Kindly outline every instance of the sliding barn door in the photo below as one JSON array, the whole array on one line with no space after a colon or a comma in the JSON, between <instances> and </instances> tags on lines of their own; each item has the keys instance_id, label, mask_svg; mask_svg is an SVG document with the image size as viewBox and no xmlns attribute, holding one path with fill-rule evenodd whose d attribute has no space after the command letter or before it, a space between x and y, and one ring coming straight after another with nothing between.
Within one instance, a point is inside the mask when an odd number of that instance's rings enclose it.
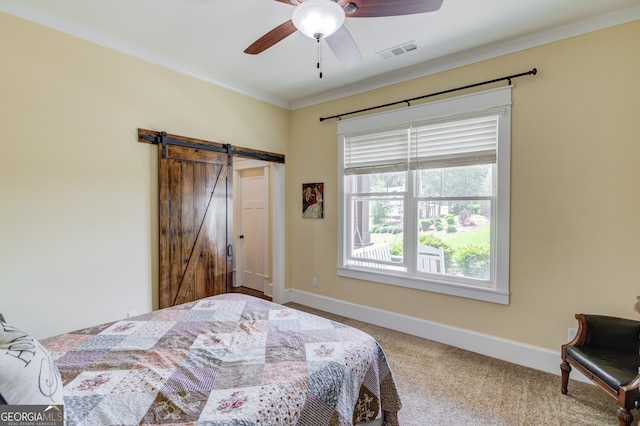
<instances>
[{"instance_id":1,"label":"sliding barn door","mask_svg":"<svg viewBox=\"0 0 640 426\"><path fill-rule=\"evenodd\" d=\"M189 147L169 145L159 148L160 272L160 308L171 306L226 292L231 289L232 266L231 249L231 178L228 154Z\"/></svg>"}]
</instances>

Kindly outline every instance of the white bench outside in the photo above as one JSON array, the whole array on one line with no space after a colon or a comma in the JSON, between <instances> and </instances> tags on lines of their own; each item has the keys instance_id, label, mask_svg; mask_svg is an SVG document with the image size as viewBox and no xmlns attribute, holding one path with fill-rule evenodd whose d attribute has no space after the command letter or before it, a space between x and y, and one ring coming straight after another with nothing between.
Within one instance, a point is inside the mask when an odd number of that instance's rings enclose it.
<instances>
[{"instance_id":1,"label":"white bench outside","mask_svg":"<svg viewBox=\"0 0 640 426\"><path fill-rule=\"evenodd\" d=\"M418 250L418 255L417 270L420 272L435 273L442 274L445 272L444 255L443 247L437 248L424 245L419 245ZM368 259L392 263L392 259L389 247L386 243L378 243L353 250L353 256L357 258ZM360 261L352 261L351 264L354 265L378 268L394 269L393 265L370 262L364 260Z\"/></svg>"},{"instance_id":2,"label":"white bench outside","mask_svg":"<svg viewBox=\"0 0 640 426\"><path fill-rule=\"evenodd\" d=\"M419 272L427 272L433 274L444 274L444 249L441 247L438 248L424 245L418 245L418 263L416 266ZM359 248L353 251L353 257L365 259L377 260L385 262L392 262L389 246L385 243L381 243ZM372 268L378 268L393 269L394 266L384 263L369 262L364 260L360 261L351 261L351 265L365 266Z\"/></svg>"},{"instance_id":3,"label":"white bench outside","mask_svg":"<svg viewBox=\"0 0 640 426\"><path fill-rule=\"evenodd\" d=\"M353 256L358 258L371 259L381 261L390 262L392 261L389 246L385 243L380 243L358 248L353 251ZM362 261L353 261L352 264L362 266L382 268L388 268L388 265Z\"/></svg>"},{"instance_id":4,"label":"white bench outside","mask_svg":"<svg viewBox=\"0 0 640 426\"><path fill-rule=\"evenodd\" d=\"M436 273L442 274L445 272L444 267L444 252L442 247L438 248L425 245L418 245L418 259L417 270L421 272Z\"/></svg>"}]
</instances>

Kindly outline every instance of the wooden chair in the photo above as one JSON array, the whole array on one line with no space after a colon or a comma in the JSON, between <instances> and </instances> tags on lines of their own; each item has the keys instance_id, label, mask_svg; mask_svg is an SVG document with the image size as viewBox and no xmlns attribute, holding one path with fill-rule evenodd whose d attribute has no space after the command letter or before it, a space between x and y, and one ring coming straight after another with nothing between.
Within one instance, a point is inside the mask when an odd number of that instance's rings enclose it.
<instances>
[{"instance_id":1,"label":"wooden chair","mask_svg":"<svg viewBox=\"0 0 640 426\"><path fill-rule=\"evenodd\" d=\"M562 375L561 392L566 395L569 375L573 366L607 393L618 401L618 408L616 413L620 426L630 426L634 419L631 410L637 408L640 400L640 321L600 315L576 314L575 316L578 321L578 332L572 341L562 346L561 351L562 362L560 366Z\"/></svg>"},{"instance_id":2,"label":"wooden chair","mask_svg":"<svg viewBox=\"0 0 640 426\"><path fill-rule=\"evenodd\" d=\"M444 274L444 252L442 247L438 248L425 245L419 245L418 250L418 260L417 269L422 272L437 273Z\"/></svg>"}]
</instances>

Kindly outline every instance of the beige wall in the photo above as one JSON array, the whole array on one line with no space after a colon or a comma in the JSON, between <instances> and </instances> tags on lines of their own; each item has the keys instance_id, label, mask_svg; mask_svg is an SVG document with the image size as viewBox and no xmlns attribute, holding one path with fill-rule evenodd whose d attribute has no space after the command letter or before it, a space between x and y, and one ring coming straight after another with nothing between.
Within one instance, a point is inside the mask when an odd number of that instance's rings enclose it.
<instances>
[{"instance_id":1,"label":"beige wall","mask_svg":"<svg viewBox=\"0 0 640 426\"><path fill-rule=\"evenodd\" d=\"M0 13L1 38L0 97L0 312L40 337L120 318L133 309L143 312L153 309L157 282L156 160L154 147L136 142L136 128L141 127L286 154L286 282L289 287L556 350L566 339L567 327L576 327L572 314L583 311L633 317L632 306L640 290L635 277L640 226L634 215L640 208L637 184L640 179L638 121L640 55L636 45L640 35L639 21L336 101L290 112ZM337 159L335 122L318 122L319 117L407 98L535 68L539 75L514 80L512 146L511 304L506 306L337 277ZM302 182L325 182L325 220L302 220L300 212ZM313 276L318 277L318 288L310 287Z\"/></svg>"},{"instance_id":2,"label":"beige wall","mask_svg":"<svg viewBox=\"0 0 640 426\"><path fill-rule=\"evenodd\" d=\"M640 175L639 80L640 58L640 20L632 23L596 32L356 96L295 111L293 115L291 154L287 170L290 226L289 284L297 289L555 350L567 340L567 327L577 327L573 315L579 311L633 317L632 307L640 290L636 274L640 248L640 222L635 217L640 208ZM511 245L510 279L511 303L507 306L338 277L336 273L337 217L337 159L336 124L332 121L318 122L321 117L409 98L529 70L535 66L539 74L514 80L512 116ZM299 213L301 183L325 181L325 219L320 221L302 220ZM318 277L318 288L311 287L311 277Z\"/></svg>"},{"instance_id":3,"label":"beige wall","mask_svg":"<svg viewBox=\"0 0 640 426\"><path fill-rule=\"evenodd\" d=\"M137 142L137 128L156 130L274 152L288 154L290 112L285 110L10 16L0 13L0 131L0 311L17 326L43 337L124 317L128 311L149 312L157 304L157 159L155 146Z\"/></svg>"}]
</instances>

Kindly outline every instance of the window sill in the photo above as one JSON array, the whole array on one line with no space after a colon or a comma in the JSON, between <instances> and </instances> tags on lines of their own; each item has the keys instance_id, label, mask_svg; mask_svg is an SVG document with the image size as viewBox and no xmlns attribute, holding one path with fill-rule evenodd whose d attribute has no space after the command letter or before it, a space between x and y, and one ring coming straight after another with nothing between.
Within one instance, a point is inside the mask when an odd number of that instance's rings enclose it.
<instances>
[{"instance_id":1,"label":"window sill","mask_svg":"<svg viewBox=\"0 0 640 426\"><path fill-rule=\"evenodd\" d=\"M392 285L443 294L489 302L507 305L509 304L509 293L493 288L488 288L476 286L450 283L425 279L406 275L401 276L393 273L386 273L379 271L374 272L362 269L337 267L338 276Z\"/></svg>"}]
</instances>

